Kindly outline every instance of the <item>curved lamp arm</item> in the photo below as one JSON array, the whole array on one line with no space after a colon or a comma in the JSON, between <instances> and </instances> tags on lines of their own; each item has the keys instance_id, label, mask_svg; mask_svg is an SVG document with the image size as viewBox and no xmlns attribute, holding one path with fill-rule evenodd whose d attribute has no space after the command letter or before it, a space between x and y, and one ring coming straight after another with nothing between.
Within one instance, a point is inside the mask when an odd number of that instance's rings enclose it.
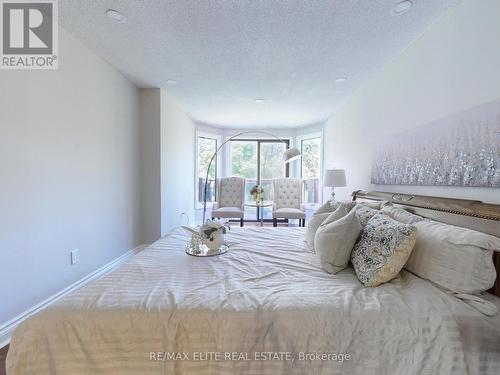
<instances>
[{"instance_id":1,"label":"curved lamp arm","mask_svg":"<svg viewBox=\"0 0 500 375\"><path fill-rule=\"evenodd\" d=\"M204 195L203 216L202 223L204 223L206 218L207 198L207 194L208 180L210 168L217 154L222 147L230 141L242 135L247 134L255 134L255 133L268 135L282 142L286 142L283 139L271 133L263 131L244 131L232 136L226 140L217 148L215 152L212 156L209 163L206 174L204 186ZM285 153L292 151L285 161L287 163L294 160L300 156L300 151L295 148L289 148Z\"/></svg>"}]
</instances>

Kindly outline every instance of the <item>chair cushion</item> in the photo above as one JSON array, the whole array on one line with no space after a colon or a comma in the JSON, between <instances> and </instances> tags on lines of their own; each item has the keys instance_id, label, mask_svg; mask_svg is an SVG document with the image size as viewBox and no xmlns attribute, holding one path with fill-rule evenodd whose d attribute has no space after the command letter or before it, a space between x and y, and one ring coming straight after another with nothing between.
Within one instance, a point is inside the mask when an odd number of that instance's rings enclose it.
<instances>
[{"instance_id":1,"label":"chair cushion","mask_svg":"<svg viewBox=\"0 0 500 375\"><path fill-rule=\"evenodd\" d=\"M289 178L274 179L274 204L277 209L286 208L291 208L300 209L301 202L302 188L303 183L301 179Z\"/></svg>"},{"instance_id":2,"label":"chair cushion","mask_svg":"<svg viewBox=\"0 0 500 375\"><path fill-rule=\"evenodd\" d=\"M220 207L240 207L244 202L244 189L245 179L240 177L227 177L221 179L219 185L220 192L219 193L219 203Z\"/></svg>"},{"instance_id":3,"label":"chair cushion","mask_svg":"<svg viewBox=\"0 0 500 375\"><path fill-rule=\"evenodd\" d=\"M281 208L274 211L273 212L273 218L298 219L305 219L305 212L299 209L293 208Z\"/></svg>"},{"instance_id":4,"label":"chair cushion","mask_svg":"<svg viewBox=\"0 0 500 375\"><path fill-rule=\"evenodd\" d=\"M243 218L245 212L238 207L223 207L212 211L211 215L213 216L211 217L226 218Z\"/></svg>"}]
</instances>

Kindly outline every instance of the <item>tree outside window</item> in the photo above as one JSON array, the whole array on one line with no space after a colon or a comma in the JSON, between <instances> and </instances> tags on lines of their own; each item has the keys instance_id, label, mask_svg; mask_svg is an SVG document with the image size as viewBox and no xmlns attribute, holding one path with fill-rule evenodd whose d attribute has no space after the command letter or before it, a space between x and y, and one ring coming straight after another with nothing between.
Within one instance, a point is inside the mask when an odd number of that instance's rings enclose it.
<instances>
[{"instance_id":1,"label":"tree outside window","mask_svg":"<svg viewBox=\"0 0 500 375\"><path fill-rule=\"evenodd\" d=\"M217 140L211 138L198 136L197 139L197 190L198 202L203 202L204 198L204 186L207 169L211 158L217 148ZM217 162L217 156L212 163L208 176L207 197L207 202L214 202L216 199L216 184Z\"/></svg>"},{"instance_id":2,"label":"tree outside window","mask_svg":"<svg viewBox=\"0 0 500 375\"><path fill-rule=\"evenodd\" d=\"M320 199L320 188L319 184L320 180L320 169L321 165L320 144L321 140L318 136L317 138L306 139L301 141L301 176L304 180L305 202L310 204L319 203Z\"/></svg>"}]
</instances>

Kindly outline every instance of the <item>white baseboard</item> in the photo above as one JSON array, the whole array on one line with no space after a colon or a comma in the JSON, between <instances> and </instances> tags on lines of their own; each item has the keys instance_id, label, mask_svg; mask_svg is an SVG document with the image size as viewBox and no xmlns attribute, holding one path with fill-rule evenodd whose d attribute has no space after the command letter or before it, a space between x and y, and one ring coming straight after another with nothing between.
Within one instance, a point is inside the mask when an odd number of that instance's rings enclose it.
<instances>
[{"instance_id":1,"label":"white baseboard","mask_svg":"<svg viewBox=\"0 0 500 375\"><path fill-rule=\"evenodd\" d=\"M72 284L66 288L44 300L31 308L23 312L12 319L0 325L0 348L2 348L8 344L9 344L13 333L16 327L24 320L53 303L57 300L65 295L102 276L115 268L129 258L143 250L143 249L149 245L139 245L139 246L129 251L86 276Z\"/></svg>"}]
</instances>

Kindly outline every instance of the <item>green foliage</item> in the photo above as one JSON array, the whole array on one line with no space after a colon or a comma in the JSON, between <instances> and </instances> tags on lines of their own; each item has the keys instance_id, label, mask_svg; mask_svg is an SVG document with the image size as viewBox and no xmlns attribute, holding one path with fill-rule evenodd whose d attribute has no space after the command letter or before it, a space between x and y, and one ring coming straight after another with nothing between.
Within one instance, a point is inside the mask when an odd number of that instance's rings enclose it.
<instances>
[{"instance_id":1,"label":"green foliage","mask_svg":"<svg viewBox=\"0 0 500 375\"><path fill-rule=\"evenodd\" d=\"M231 141L231 175L236 176L248 178L256 178L257 174L257 146L256 142L240 141Z\"/></svg>"},{"instance_id":2,"label":"green foliage","mask_svg":"<svg viewBox=\"0 0 500 375\"><path fill-rule=\"evenodd\" d=\"M320 138L315 138L311 139L302 141L302 178L308 179L319 178L320 176Z\"/></svg>"},{"instance_id":3,"label":"green foliage","mask_svg":"<svg viewBox=\"0 0 500 375\"><path fill-rule=\"evenodd\" d=\"M202 137L198 137L198 177L205 179L206 173L210 160L212 156L216 150L217 144L216 140ZM215 179L216 175L216 166L217 162L216 158L215 158L210 168L209 175L209 179Z\"/></svg>"}]
</instances>

